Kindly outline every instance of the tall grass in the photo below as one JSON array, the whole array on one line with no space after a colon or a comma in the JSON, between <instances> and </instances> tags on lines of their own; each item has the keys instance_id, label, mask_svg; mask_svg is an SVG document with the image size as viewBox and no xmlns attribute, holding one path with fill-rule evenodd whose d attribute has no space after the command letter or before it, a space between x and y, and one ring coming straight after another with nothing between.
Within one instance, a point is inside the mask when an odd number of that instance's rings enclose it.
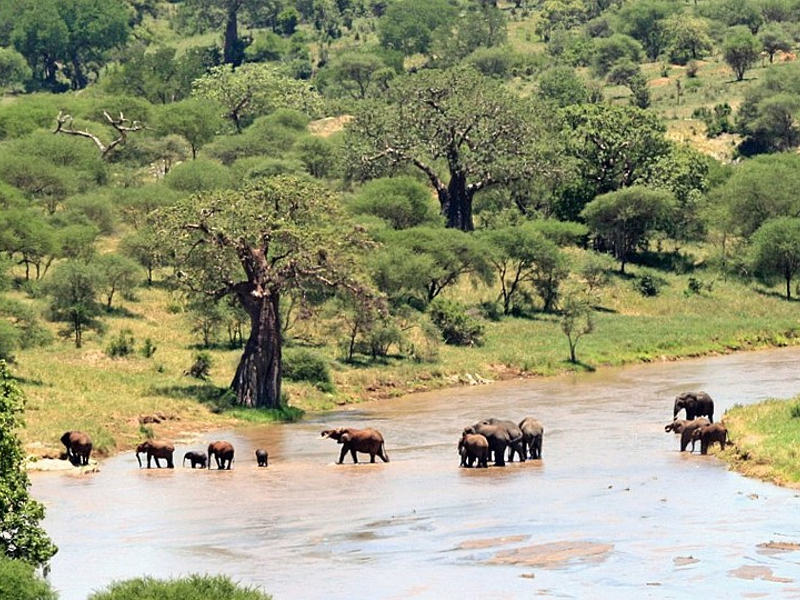
<instances>
[{"instance_id":1,"label":"tall grass","mask_svg":"<svg viewBox=\"0 0 800 600\"><path fill-rule=\"evenodd\" d=\"M270 596L257 589L238 585L233 582L228 578L223 576L208 576L193 575L184 578L169 580L158 580L151 578L140 578L114 583L104 590L91 595L88 600L209 600L213 599L226 600L272 600Z\"/></svg>"}]
</instances>

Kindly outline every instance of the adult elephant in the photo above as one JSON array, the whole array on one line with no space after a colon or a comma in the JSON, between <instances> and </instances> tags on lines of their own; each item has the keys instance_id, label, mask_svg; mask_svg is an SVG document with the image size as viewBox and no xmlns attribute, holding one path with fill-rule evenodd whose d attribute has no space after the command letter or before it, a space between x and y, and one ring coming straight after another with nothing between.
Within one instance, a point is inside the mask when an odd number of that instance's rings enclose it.
<instances>
[{"instance_id":1,"label":"adult elephant","mask_svg":"<svg viewBox=\"0 0 800 600\"><path fill-rule=\"evenodd\" d=\"M219 470L231 470L231 464L234 458L234 448L228 441L215 441L208 445L208 469L211 469L211 459L214 458L217 464Z\"/></svg>"},{"instance_id":2,"label":"adult elephant","mask_svg":"<svg viewBox=\"0 0 800 600\"><path fill-rule=\"evenodd\" d=\"M518 424L523 434L523 449L529 451L529 457L532 459L541 459L543 434L543 426L539 421L531 417L526 417Z\"/></svg>"},{"instance_id":3,"label":"adult elephant","mask_svg":"<svg viewBox=\"0 0 800 600\"><path fill-rule=\"evenodd\" d=\"M60 440L66 449L67 458L74 466L84 465L88 465L89 458L93 447L91 439L86 433L78 431L67 431L61 436Z\"/></svg>"},{"instance_id":4,"label":"adult elephant","mask_svg":"<svg viewBox=\"0 0 800 600\"><path fill-rule=\"evenodd\" d=\"M701 391L699 392L687 392L680 394L675 398L674 404L673 419L677 418L678 413L683 409L686 414L686 419L690 421L696 418L704 415L708 417L709 421L713 423L714 402L707 393Z\"/></svg>"},{"instance_id":5,"label":"adult elephant","mask_svg":"<svg viewBox=\"0 0 800 600\"><path fill-rule=\"evenodd\" d=\"M167 468L174 468L173 460L174 446L171 442L159 440L146 440L137 446L136 451L136 455L140 469L142 465L140 454L145 453L147 456L147 468L151 469L151 460L155 459L156 468L161 468L160 459L165 459Z\"/></svg>"},{"instance_id":6,"label":"adult elephant","mask_svg":"<svg viewBox=\"0 0 800 600\"><path fill-rule=\"evenodd\" d=\"M521 461L525 461L525 453L522 443L523 437L522 432L517 424L511 421L490 418L479 422L464 430L464 434L479 434L485 437L489 445L490 453L494 455L494 462L496 466L505 466L505 450L509 447L509 460L513 460L513 454L518 453Z\"/></svg>"},{"instance_id":7,"label":"adult elephant","mask_svg":"<svg viewBox=\"0 0 800 600\"><path fill-rule=\"evenodd\" d=\"M357 452L366 453L370 455L370 462L374 464L376 456L380 457L384 462L389 462L388 456L385 450L384 438L380 432L371 428L362 429L344 428L321 431L321 437L336 440L342 447L339 458L338 464L342 464L347 453L350 452L353 462L357 463Z\"/></svg>"}]
</instances>

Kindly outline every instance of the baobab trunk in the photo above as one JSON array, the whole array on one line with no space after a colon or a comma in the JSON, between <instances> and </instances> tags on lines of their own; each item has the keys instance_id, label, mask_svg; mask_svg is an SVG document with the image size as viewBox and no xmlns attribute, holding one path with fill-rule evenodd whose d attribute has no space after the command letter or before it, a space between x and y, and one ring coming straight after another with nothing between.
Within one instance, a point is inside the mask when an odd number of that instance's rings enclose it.
<instances>
[{"instance_id":1,"label":"baobab trunk","mask_svg":"<svg viewBox=\"0 0 800 600\"><path fill-rule=\"evenodd\" d=\"M238 402L241 406L264 408L276 408L280 407L281 387L281 349L282 343L278 294L271 294L259 299L250 298L242 305L251 317L251 331L231 386L236 393Z\"/></svg>"},{"instance_id":2,"label":"baobab trunk","mask_svg":"<svg viewBox=\"0 0 800 600\"><path fill-rule=\"evenodd\" d=\"M241 63L242 58L240 45L238 35L238 6L228 8L224 38L223 59L225 63L237 66Z\"/></svg>"},{"instance_id":3,"label":"baobab trunk","mask_svg":"<svg viewBox=\"0 0 800 600\"><path fill-rule=\"evenodd\" d=\"M472 216L472 201L473 193L467 190L466 176L462 174L452 174L446 190L443 189L439 191L439 198L441 207L441 211L446 220L446 226L449 228L459 229L466 232L473 231L474 227Z\"/></svg>"}]
</instances>

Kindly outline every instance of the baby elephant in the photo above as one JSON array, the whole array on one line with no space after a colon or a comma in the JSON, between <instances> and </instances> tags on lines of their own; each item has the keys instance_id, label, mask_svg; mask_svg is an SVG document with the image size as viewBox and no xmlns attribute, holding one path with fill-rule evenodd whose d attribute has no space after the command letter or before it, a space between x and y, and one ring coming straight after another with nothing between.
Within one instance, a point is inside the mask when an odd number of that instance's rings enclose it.
<instances>
[{"instance_id":1,"label":"baby elephant","mask_svg":"<svg viewBox=\"0 0 800 600\"><path fill-rule=\"evenodd\" d=\"M485 436L479 434L469 433L465 430L458 444L458 452L461 457L460 467L465 467L472 468L475 461L477 460L477 467L482 468L488 468L489 452L489 444Z\"/></svg>"},{"instance_id":2,"label":"baby elephant","mask_svg":"<svg viewBox=\"0 0 800 600\"><path fill-rule=\"evenodd\" d=\"M699 428L710 424L709 420L703 417L690 420L677 419L665 426L665 432L673 432L681 435L680 451L684 452L690 441L692 442L692 446L691 453L695 448L695 441L692 437L693 432Z\"/></svg>"},{"instance_id":3,"label":"baby elephant","mask_svg":"<svg viewBox=\"0 0 800 600\"><path fill-rule=\"evenodd\" d=\"M321 437L325 437L336 440L342 447L339 458L338 464L342 464L346 453L350 452L354 463L358 462L356 454L358 452L370 454L370 462L374 464L376 455L380 457L384 462L390 462L385 450L384 440L381 433L374 429L368 428L364 429L342 428L337 429L321 431Z\"/></svg>"},{"instance_id":4,"label":"baby elephant","mask_svg":"<svg viewBox=\"0 0 800 600\"><path fill-rule=\"evenodd\" d=\"M717 423L708 425L695 429L692 434L692 441L701 440L701 454L707 454L708 449L714 442L718 442L721 450L724 450L726 443L730 443L727 438L728 434L727 429L724 425Z\"/></svg>"},{"instance_id":5,"label":"baby elephant","mask_svg":"<svg viewBox=\"0 0 800 600\"><path fill-rule=\"evenodd\" d=\"M259 467L268 467L268 452L263 449L257 449L255 452L256 459Z\"/></svg>"},{"instance_id":6,"label":"baby elephant","mask_svg":"<svg viewBox=\"0 0 800 600\"><path fill-rule=\"evenodd\" d=\"M189 451L184 454L183 460L183 466L185 466L185 462L188 458L191 463L191 468L194 469L198 466L203 469L205 469L207 464L207 456L205 452L199 451Z\"/></svg>"}]
</instances>

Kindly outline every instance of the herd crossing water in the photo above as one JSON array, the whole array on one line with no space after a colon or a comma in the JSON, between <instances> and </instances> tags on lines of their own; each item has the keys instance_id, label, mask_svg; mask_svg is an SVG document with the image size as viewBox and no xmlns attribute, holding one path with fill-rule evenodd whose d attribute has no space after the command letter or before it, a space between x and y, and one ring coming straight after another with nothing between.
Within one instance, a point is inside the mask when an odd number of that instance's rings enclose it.
<instances>
[{"instance_id":1,"label":"herd crossing water","mask_svg":"<svg viewBox=\"0 0 800 600\"><path fill-rule=\"evenodd\" d=\"M730 405L792 395L800 391L800 349L786 349L600 371L596 373L447 390L362 405L291 424L212 433L193 444L176 446L177 455L217 438L233 441L237 458L231 471L179 469L139 470L130 453L105 461L97 475L81 477L33 474L34 494L48 506L45 526L61 549L52 562L51 579L64 600L84 600L89 592L113 580L147 574L160 577L197 572L219 572L272 593L277 600L327 598L529 598L533 596L572 598L800 597L800 499L794 491L738 476L714 457L679 452L677 437L664 432L676 393L703 388L715 398L717 420ZM464 427L490 415L517 420L529 414L541 420L545 429L541 460L486 469L460 469L456 445ZM319 437L321 429L374 426L383 433L391 463L334 465L339 447ZM258 469L253 455L256 448L269 448L269 469Z\"/></svg>"}]
</instances>

